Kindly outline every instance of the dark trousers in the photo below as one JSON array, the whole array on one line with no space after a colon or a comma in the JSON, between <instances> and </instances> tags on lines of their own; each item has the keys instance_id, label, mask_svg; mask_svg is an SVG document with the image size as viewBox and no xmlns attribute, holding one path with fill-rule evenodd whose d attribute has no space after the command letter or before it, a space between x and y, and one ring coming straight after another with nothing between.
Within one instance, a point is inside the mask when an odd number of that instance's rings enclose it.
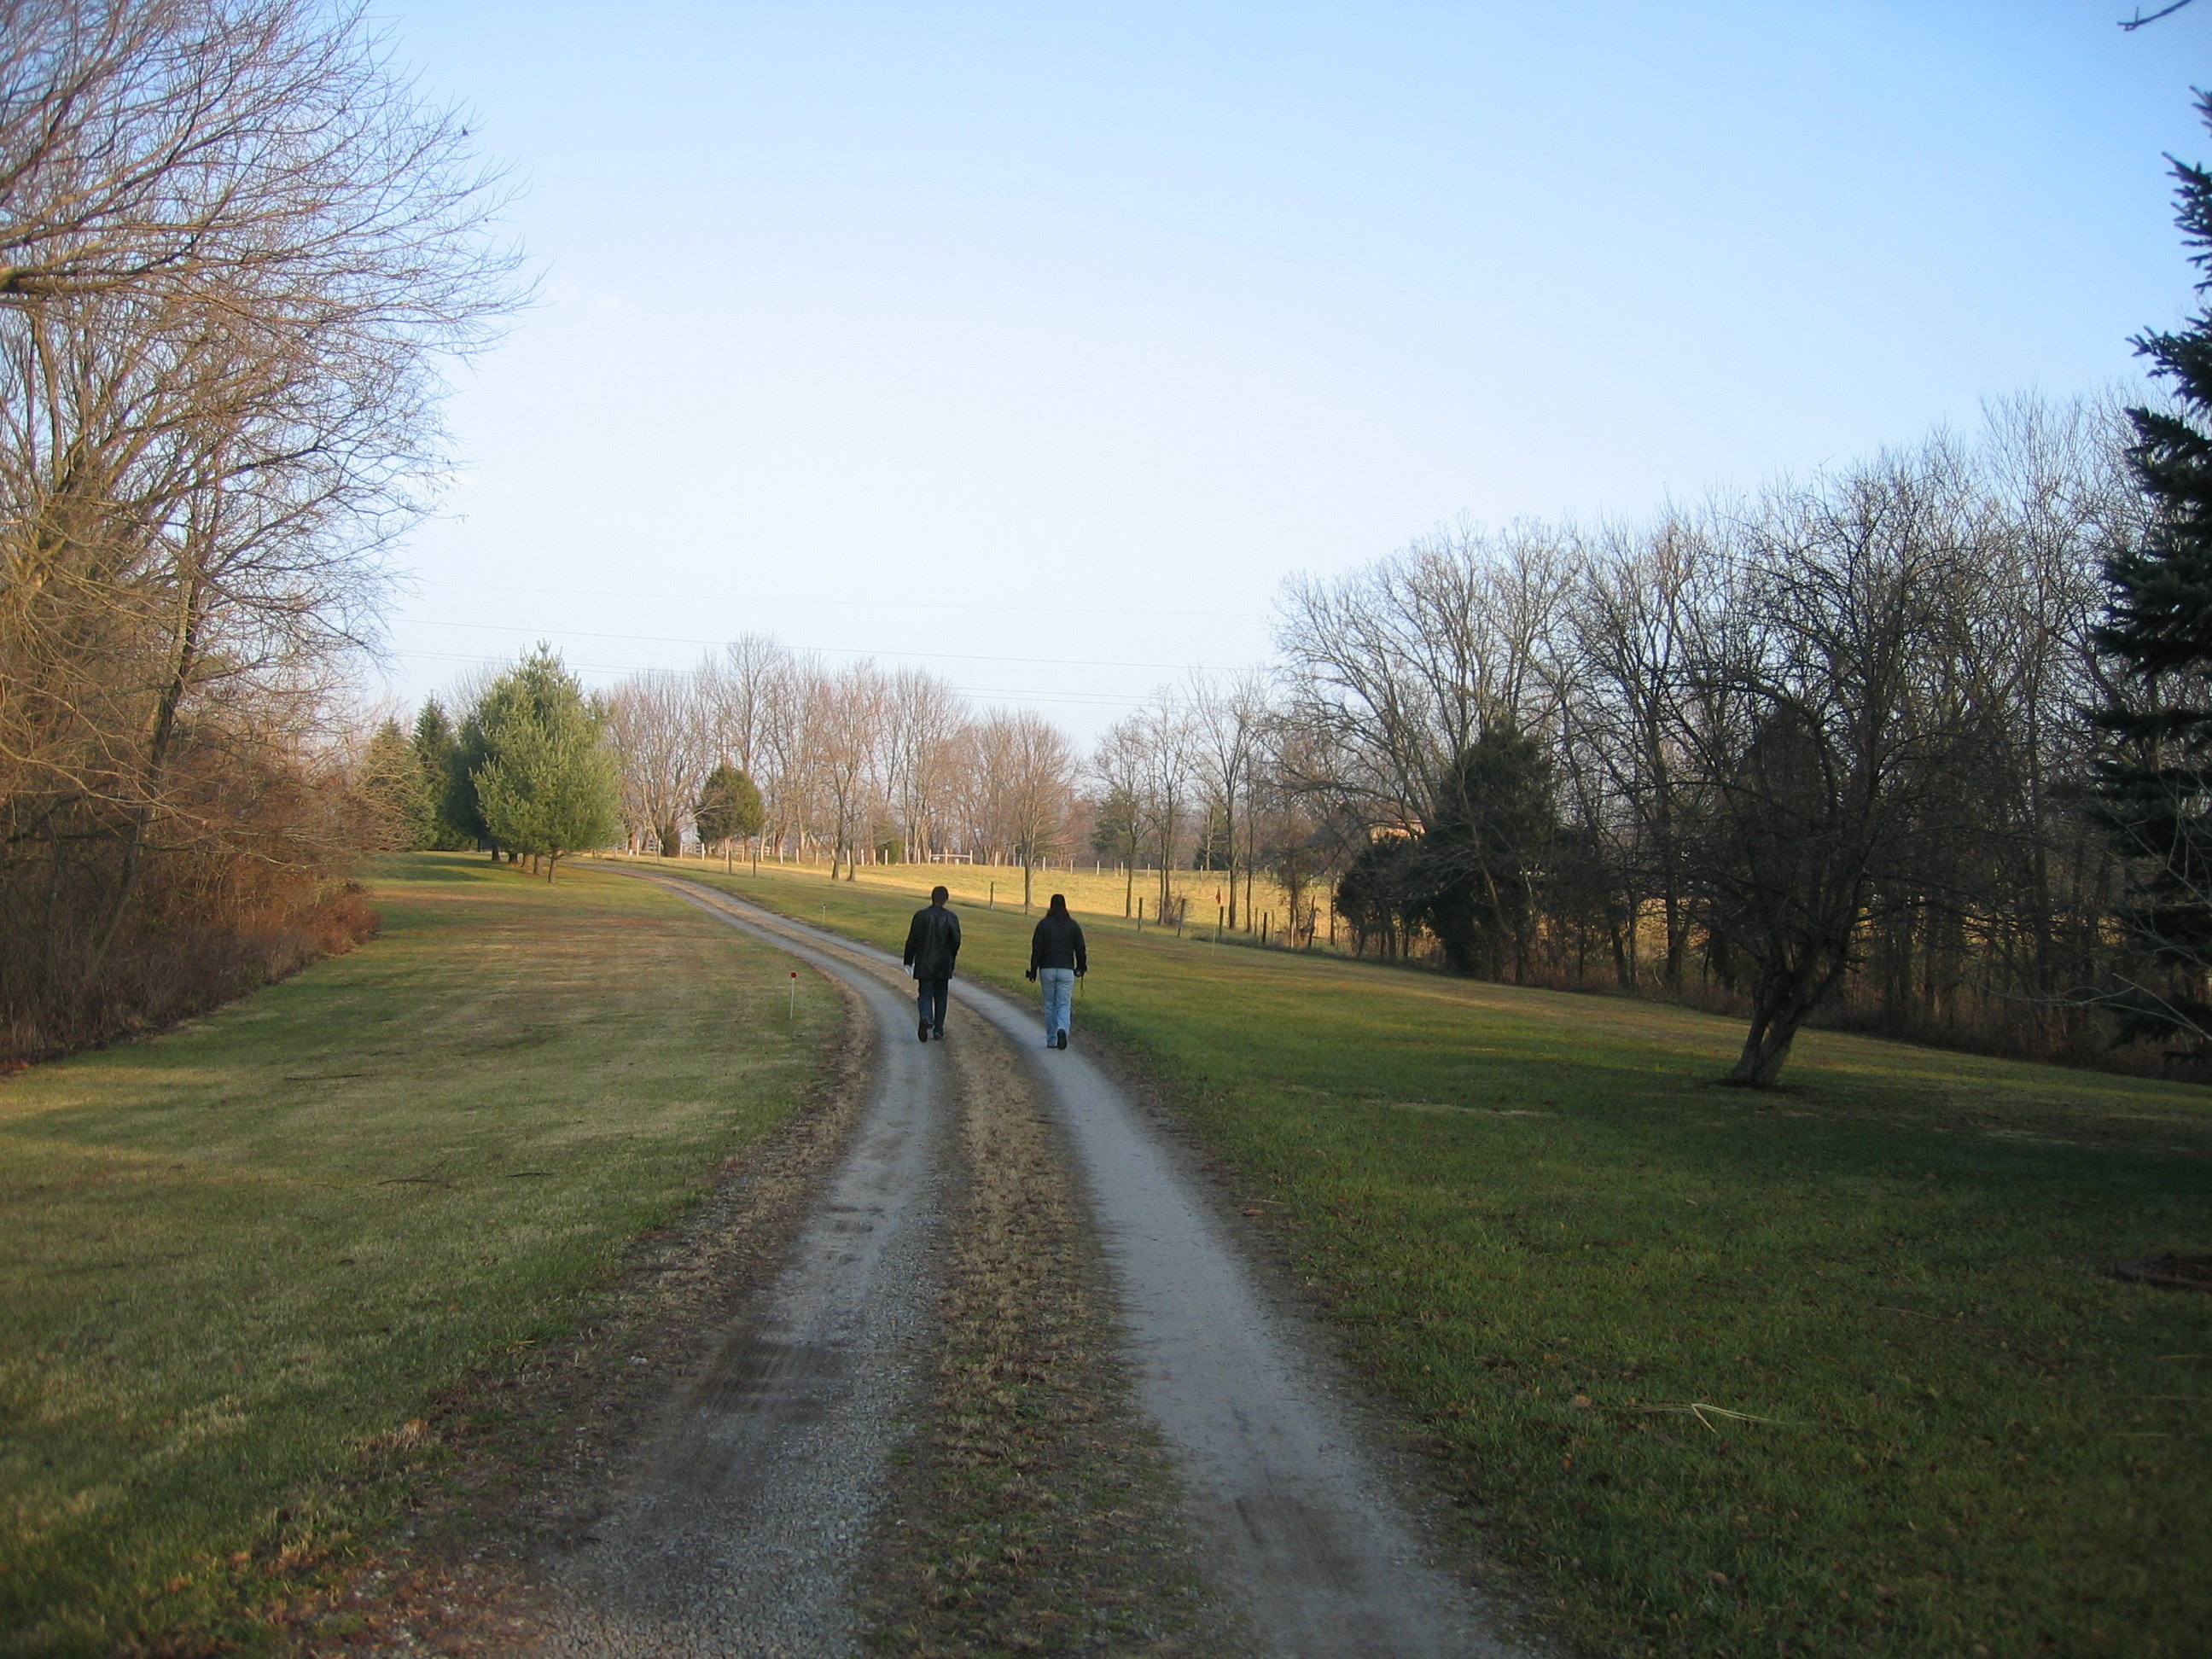
<instances>
[{"instance_id":1,"label":"dark trousers","mask_svg":"<svg viewBox=\"0 0 2212 1659\"><path fill-rule=\"evenodd\" d=\"M948 998L949 977L917 979L917 1000L920 1020L931 1025L934 1034L942 1036Z\"/></svg>"}]
</instances>

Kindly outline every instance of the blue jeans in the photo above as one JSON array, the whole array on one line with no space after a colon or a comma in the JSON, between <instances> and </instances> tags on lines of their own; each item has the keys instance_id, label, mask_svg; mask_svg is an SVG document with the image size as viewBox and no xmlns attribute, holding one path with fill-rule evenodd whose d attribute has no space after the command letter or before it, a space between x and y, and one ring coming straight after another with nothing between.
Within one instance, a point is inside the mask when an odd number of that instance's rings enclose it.
<instances>
[{"instance_id":1,"label":"blue jeans","mask_svg":"<svg viewBox=\"0 0 2212 1659\"><path fill-rule=\"evenodd\" d=\"M1036 971L1043 1002L1044 1031L1047 1042L1050 1044L1058 1032L1071 1029L1072 997L1075 976L1073 969L1041 968Z\"/></svg>"},{"instance_id":2,"label":"blue jeans","mask_svg":"<svg viewBox=\"0 0 2212 1659\"><path fill-rule=\"evenodd\" d=\"M934 1035L942 1036L948 998L949 978L945 977L917 979L917 1000L920 1021L929 1024Z\"/></svg>"}]
</instances>

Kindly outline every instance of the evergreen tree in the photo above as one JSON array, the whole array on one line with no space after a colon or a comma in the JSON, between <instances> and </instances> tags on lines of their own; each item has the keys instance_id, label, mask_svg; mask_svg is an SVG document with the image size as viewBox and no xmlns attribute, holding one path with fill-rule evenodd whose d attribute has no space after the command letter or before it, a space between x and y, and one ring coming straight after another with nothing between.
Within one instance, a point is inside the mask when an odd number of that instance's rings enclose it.
<instances>
[{"instance_id":1,"label":"evergreen tree","mask_svg":"<svg viewBox=\"0 0 2212 1659\"><path fill-rule=\"evenodd\" d=\"M1548 755L1541 743L1507 723L1491 724L1454 759L1436 787L1431 818L1417 841L1407 917L1435 933L1454 970L1487 978L1523 977L1534 921L1536 884L1558 826Z\"/></svg>"},{"instance_id":2,"label":"evergreen tree","mask_svg":"<svg viewBox=\"0 0 2212 1659\"><path fill-rule=\"evenodd\" d=\"M433 805L409 739L395 720L386 720L373 735L364 754L357 793L374 820L374 844L387 849L421 849L435 830Z\"/></svg>"},{"instance_id":3,"label":"evergreen tree","mask_svg":"<svg viewBox=\"0 0 2212 1659\"><path fill-rule=\"evenodd\" d=\"M549 879L560 856L611 842L620 831L620 785L617 762L605 743L605 714L583 692L550 647L543 645L489 687L463 726L463 754L476 749L485 757L469 771L470 793L476 812L492 842L511 852L545 858Z\"/></svg>"},{"instance_id":4,"label":"evergreen tree","mask_svg":"<svg viewBox=\"0 0 2212 1659\"><path fill-rule=\"evenodd\" d=\"M745 773L726 763L718 765L708 776L695 810L695 822L702 844L723 844L759 834L765 820L760 791Z\"/></svg>"},{"instance_id":5,"label":"evergreen tree","mask_svg":"<svg viewBox=\"0 0 2212 1659\"><path fill-rule=\"evenodd\" d=\"M446 813L453 792L459 757L458 741L450 720L441 704L434 698L426 701L416 720L411 745L428 818L422 837L413 844L420 850L457 851L474 848L476 835L449 822Z\"/></svg>"},{"instance_id":6,"label":"evergreen tree","mask_svg":"<svg viewBox=\"0 0 2212 1659\"><path fill-rule=\"evenodd\" d=\"M1133 862L1141 837L1141 815L1133 793L1124 787L1110 787L1098 805L1091 839L1092 848L1103 858L1110 858L1121 862Z\"/></svg>"},{"instance_id":7,"label":"evergreen tree","mask_svg":"<svg viewBox=\"0 0 2212 1659\"><path fill-rule=\"evenodd\" d=\"M2178 1031L2212 1040L2212 1008L2205 992L2212 970L2212 308L2202 308L2179 332L2147 332L2134 342L2172 395L2168 408L2130 410L2136 433L2130 463L2153 511L2142 541L2107 561L2108 605L2094 641L2111 670L2111 691L2092 718L2113 740L2091 781L2091 812L2134 876L2116 919L2166 977L2160 984L2136 984L2116 1000L2123 1017L2119 1039ZM2198 295L2212 290L2212 172L2176 161L2179 225L2203 278ZM2199 94L2197 111L2212 126L2212 95Z\"/></svg>"},{"instance_id":8,"label":"evergreen tree","mask_svg":"<svg viewBox=\"0 0 2212 1659\"><path fill-rule=\"evenodd\" d=\"M564 708L581 705L581 692L549 644L544 641L489 686L464 720L455 738L447 790L441 806L441 818L471 845L489 842L495 862L503 848L511 853L532 850L507 843L494 829L479 799L479 780L485 769L500 758L502 732L517 729L528 718L550 728L559 724Z\"/></svg>"}]
</instances>

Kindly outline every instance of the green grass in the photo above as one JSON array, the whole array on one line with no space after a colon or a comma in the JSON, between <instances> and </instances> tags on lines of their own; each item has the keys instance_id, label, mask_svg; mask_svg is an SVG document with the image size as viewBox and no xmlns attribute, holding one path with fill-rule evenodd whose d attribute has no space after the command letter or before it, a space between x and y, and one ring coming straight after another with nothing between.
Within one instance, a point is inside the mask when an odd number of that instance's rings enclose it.
<instances>
[{"instance_id":1,"label":"green grass","mask_svg":"<svg viewBox=\"0 0 2212 1659\"><path fill-rule=\"evenodd\" d=\"M195 1626L236 1636L269 1569L339 1549L364 1523L338 1497L442 1388L570 1322L632 1238L673 1212L720 1159L787 1118L844 1014L836 994L810 974L789 1024L785 960L642 884L578 873L553 886L457 855L391 860L374 893L386 924L378 940L177 1031L29 1071L0 1084L0 1652L106 1655L136 1633Z\"/></svg>"},{"instance_id":2,"label":"green grass","mask_svg":"<svg viewBox=\"0 0 2212 1659\"><path fill-rule=\"evenodd\" d=\"M1801 1092L1761 1096L1710 1086L1741 1042L1735 1024L1664 1006L1501 988L1380 967L1177 940L1091 921L1093 970L1079 994L1078 1020L1134 1044L1245 1183L1377 1382L1428 1421L1441 1476L1575 1638L1596 1652L1676 1655L2201 1655L2212 1620L2212 1465L2203 1434L2212 1387L2212 1298L2118 1282L2102 1267L2170 1249L2212 1252L2212 1097L2204 1090L1970 1057L1834 1033L1807 1035L1786 1077ZM913 896L766 872L731 884L801 916L896 946ZM968 908L963 969L1018 989L1030 919Z\"/></svg>"}]
</instances>

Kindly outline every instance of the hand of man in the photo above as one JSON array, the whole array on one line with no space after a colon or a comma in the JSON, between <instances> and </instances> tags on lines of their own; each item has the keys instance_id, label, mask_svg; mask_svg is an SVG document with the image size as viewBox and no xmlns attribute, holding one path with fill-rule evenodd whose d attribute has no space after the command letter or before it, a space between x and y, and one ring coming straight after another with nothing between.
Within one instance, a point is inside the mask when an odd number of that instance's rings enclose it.
<instances>
[{"instance_id":1,"label":"hand of man","mask_svg":"<svg viewBox=\"0 0 2212 1659\"><path fill-rule=\"evenodd\" d=\"M1025 969L1025 979L1032 981L1036 981L1036 969Z\"/></svg>"}]
</instances>

